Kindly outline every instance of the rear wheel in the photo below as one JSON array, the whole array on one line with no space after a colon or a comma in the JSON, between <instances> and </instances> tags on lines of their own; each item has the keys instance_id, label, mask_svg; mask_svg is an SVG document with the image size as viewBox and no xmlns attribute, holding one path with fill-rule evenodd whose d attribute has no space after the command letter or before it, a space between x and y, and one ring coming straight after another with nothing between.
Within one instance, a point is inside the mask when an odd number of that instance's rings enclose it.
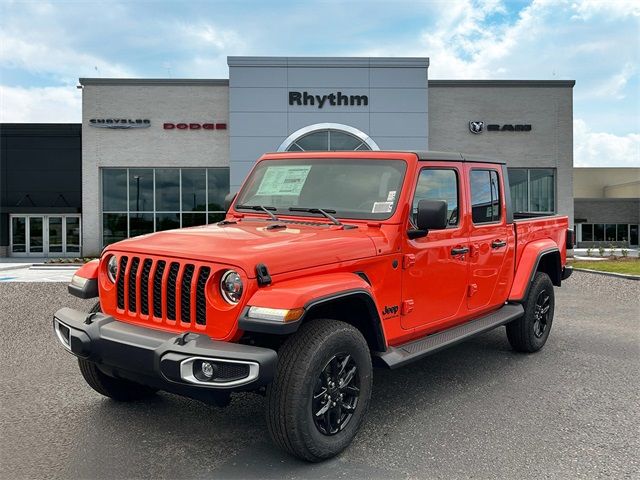
<instances>
[{"instance_id":1,"label":"rear wheel","mask_svg":"<svg viewBox=\"0 0 640 480\"><path fill-rule=\"evenodd\" d=\"M101 371L96 363L78 357L78 362L81 373L86 382L90 386L97 392L118 401L131 401L143 399L151 396L155 394L157 390L134 382L110 376ZM100 312L100 302L95 304L90 311L91 313Z\"/></svg>"},{"instance_id":2,"label":"rear wheel","mask_svg":"<svg viewBox=\"0 0 640 480\"><path fill-rule=\"evenodd\" d=\"M538 351L544 346L550 333L554 314L554 287L548 275L543 272L537 272L529 290L526 301L524 304L525 312L523 316L517 320L507 324L506 329L509 342L513 349L517 351L531 353Z\"/></svg>"},{"instance_id":3,"label":"rear wheel","mask_svg":"<svg viewBox=\"0 0 640 480\"><path fill-rule=\"evenodd\" d=\"M272 438L281 448L302 459L315 462L335 456L346 448L354 438L368 408L372 385L372 368L369 348L362 334L351 325L336 320L318 319L302 325L299 331L288 339L279 351L278 368L274 382L267 388L267 425Z\"/></svg>"}]
</instances>

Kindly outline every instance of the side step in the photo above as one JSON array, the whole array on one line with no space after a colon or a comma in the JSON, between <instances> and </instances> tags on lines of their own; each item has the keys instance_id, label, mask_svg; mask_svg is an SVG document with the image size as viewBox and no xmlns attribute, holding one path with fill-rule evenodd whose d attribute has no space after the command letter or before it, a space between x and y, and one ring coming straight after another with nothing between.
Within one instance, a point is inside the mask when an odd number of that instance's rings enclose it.
<instances>
[{"instance_id":1,"label":"side step","mask_svg":"<svg viewBox=\"0 0 640 480\"><path fill-rule=\"evenodd\" d=\"M507 304L498 310L478 319L463 324L396 347L389 347L386 352L379 352L375 354L374 361L377 365L385 366L394 369L433 353L505 324L520 317L524 314L524 307L519 304Z\"/></svg>"}]
</instances>

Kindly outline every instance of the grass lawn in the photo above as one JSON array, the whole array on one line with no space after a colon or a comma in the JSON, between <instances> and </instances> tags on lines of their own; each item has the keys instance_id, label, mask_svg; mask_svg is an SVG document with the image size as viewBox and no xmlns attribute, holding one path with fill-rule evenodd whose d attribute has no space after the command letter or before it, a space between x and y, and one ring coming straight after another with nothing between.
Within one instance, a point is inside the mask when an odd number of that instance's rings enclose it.
<instances>
[{"instance_id":1,"label":"grass lawn","mask_svg":"<svg viewBox=\"0 0 640 480\"><path fill-rule=\"evenodd\" d=\"M624 260L613 260L591 261L571 261L567 263L575 268L580 268L601 271L636 275L640 275L640 260L636 259L628 259Z\"/></svg>"}]
</instances>

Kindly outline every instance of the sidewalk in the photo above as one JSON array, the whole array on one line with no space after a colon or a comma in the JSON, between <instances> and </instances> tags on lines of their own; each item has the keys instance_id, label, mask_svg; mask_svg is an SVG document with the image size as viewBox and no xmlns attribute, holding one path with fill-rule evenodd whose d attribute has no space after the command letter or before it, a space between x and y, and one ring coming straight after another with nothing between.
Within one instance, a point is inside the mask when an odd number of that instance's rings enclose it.
<instances>
[{"instance_id":1,"label":"sidewalk","mask_svg":"<svg viewBox=\"0 0 640 480\"><path fill-rule=\"evenodd\" d=\"M79 267L78 265L64 264L52 264L44 265L47 259L44 257L30 257L26 258L12 257L0 258L0 282L70 282L72 276Z\"/></svg>"}]
</instances>

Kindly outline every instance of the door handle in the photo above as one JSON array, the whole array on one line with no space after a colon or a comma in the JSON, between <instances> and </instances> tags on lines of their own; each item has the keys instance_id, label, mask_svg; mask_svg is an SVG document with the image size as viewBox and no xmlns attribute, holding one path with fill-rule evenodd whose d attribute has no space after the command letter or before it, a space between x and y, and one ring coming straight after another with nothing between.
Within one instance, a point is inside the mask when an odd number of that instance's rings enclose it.
<instances>
[{"instance_id":1,"label":"door handle","mask_svg":"<svg viewBox=\"0 0 640 480\"><path fill-rule=\"evenodd\" d=\"M491 247L495 249L500 248L506 246L506 241L497 239L499 240L495 240L491 243Z\"/></svg>"},{"instance_id":2,"label":"door handle","mask_svg":"<svg viewBox=\"0 0 640 480\"><path fill-rule=\"evenodd\" d=\"M470 251L468 247L454 247L456 248L452 248L451 253L452 256L463 255L469 252Z\"/></svg>"}]
</instances>

